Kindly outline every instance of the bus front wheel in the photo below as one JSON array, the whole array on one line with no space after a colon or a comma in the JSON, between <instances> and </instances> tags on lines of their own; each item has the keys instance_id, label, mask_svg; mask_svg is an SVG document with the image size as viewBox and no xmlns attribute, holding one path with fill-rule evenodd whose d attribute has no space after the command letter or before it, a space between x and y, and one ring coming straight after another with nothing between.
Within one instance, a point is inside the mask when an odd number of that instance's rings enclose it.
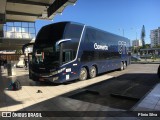
<instances>
[{"instance_id":1,"label":"bus front wheel","mask_svg":"<svg viewBox=\"0 0 160 120\"><path fill-rule=\"evenodd\" d=\"M126 62L124 62L123 67L125 70L127 67L127 66Z\"/></svg>"},{"instance_id":2,"label":"bus front wheel","mask_svg":"<svg viewBox=\"0 0 160 120\"><path fill-rule=\"evenodd\" d=\"M87 71L85 67L81 68L79 79L80 80L86 80L87 78Z\"/></svg>"},{"instance_id":3,"label":"bus front wheel","mask_svg":"<svg viewBox=\"0 0 160 120\"><path fill-rule=\"evenodd\" d=\"M97 67L93 66L90 68L90 74L89 72L90 78L92 78L96 77L97 71L96 72L96 68Z\"/></svg>"},{"instance_id":4,"label":"bus front wheel","mask_svg":"<svg viewBox=\"0 0 160 120\"><path fill-rule=\"evenodd\" d=\"M122 61L121 64L120 70L122 70L120 71L124 70L124 65Z\"/></svg>"}]
</instances>

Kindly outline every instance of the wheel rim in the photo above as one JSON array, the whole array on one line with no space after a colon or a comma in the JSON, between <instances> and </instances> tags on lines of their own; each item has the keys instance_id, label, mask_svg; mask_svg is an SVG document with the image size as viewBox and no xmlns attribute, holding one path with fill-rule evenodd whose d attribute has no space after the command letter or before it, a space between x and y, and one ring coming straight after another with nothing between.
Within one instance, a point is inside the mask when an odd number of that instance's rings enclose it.
<instances>
[{"instance_id":1,"label":"wheel rim","mask_svg":"<svg viewBox=\"0 0 160 120\"><path fill-rule=\"evenodd\" d=\"M87 72L85 68L82 68L80 75L80 80L86 80L87 76Z\"/></svg>"},{"instance_id":2,"label":"wheel rim","mask_svg":"<svg viewBox=\"0 0 160 120\"><path fill-rule=\"evenodd\" d=\"M90 77L93 78L96 76L96 69L93 65L90 71Z\"/></svg>"},{"instance_id":3,"label":"wheel rim","mask_svg":"<svg viewBox=\"0 0 160 120\"><path fill-rule=\"evenodd\" d=\"M126 63L124 61L124 70L126 67Z\"/></svg>"},{"instance_id":4,"label":"wheel rim","mask_svg":"<svg viewBox=\"0 0 160 120\"><path fill-rule=\"evenodd\" d=\"M123 70L124 69L123 62L121 62L121 70Z\"/></svg>"}]
</instances>

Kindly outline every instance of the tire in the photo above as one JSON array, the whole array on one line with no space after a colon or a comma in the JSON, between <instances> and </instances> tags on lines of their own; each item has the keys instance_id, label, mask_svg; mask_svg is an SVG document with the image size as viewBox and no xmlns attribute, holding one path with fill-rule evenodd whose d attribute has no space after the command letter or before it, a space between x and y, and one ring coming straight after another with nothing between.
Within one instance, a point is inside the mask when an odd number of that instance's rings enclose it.
<instances>
[{"instance_id":1,"label":"tire","mask_svg":"<svg viewBox=\"0 0 160 120\"><path fill-rule=\"evenodd\" d=\"M89 76L90 74L90 78L92 78L96 77L97 73L96 67L94 66L93 65L90 69Z\"/></svg>"},{"instance_id":2,"label":"tire","mask_svg":"<svg viewBox=\"0 0 160 120\"><path fill-rule=\"evenodd\" d=\"M120 70L122 70L120 71L124 70L124 65L122 61L121 64Z\"/></svg>"},{"instance_id":3,"label":"tire","mask_svg":"<svg viewBox=\"0 0 160 120\"><path fill-rule=\"evenodd\" d=\"M126 62L124 62L123 65L123 69L126 69L127 67Z\"/></svg>"},{"instance_id":4,"label":"tire","mask_svg":"<svg viewBox=\"0 0 160 120\"><path fill-rule=\"evenodd\" d=\"M79 77L79 80L83 81L81 80L86 80L87 78L87 73L88 75L86 68L85 67L81 68L81 69Z\"/></svg>"},{"instance_id":5,"label":"tire","mask_svg":"<svg viewBox=\"0 0 160 120\"><path fill-rule=\"evenodd\" d=\"M160 79L160 64L157 71L157 74Z\"/></svg>"}]
</instances>

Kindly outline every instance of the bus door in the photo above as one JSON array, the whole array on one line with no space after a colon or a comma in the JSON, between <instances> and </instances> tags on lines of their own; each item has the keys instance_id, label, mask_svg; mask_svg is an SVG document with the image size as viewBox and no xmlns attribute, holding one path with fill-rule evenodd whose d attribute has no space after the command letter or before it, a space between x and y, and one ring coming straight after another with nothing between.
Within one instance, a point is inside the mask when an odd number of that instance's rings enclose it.
<instances>
[{"instance_id":1,"label":"bus door","mask_svg":"<svg viewBox=\"0 0 160 120\"><path fill-rule=\"evenodd\" d=\"M65 64L69 63L70 62L74 59L74 54L73 50L65 49L67 50L63 50L62 57L62 63ZM66 65L66 80L69 80L70 78L74 78L75 76L74 72L75 74L75 66L74 68L73 63L70 64Z\"/></svg>"}]
</instances>

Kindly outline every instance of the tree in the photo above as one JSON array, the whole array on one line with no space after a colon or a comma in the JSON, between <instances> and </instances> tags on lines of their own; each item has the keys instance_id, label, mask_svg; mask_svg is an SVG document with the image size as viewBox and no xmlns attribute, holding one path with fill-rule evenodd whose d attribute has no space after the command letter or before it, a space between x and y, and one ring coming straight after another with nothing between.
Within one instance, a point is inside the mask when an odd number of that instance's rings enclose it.
<instances>
[{"instance_id":1,"label":"tree","mask_svg":"<svg viewBox=\"0 0 160 120\"><path fill-rule=\"evenodd\" d=\"M144 40L145 36L145 26L143 24L141 34L142 46L144 49L145 45L145 38Z\"/></svg>"},{"instance_id":2,"label":"tree","mask_svg":"<svg viewBox=\"0 0 160 120\"><path fill-rule=\"evenodd\" d=\"M151 45L149 44L145 44L145 48L150 48Z\"/></svg>"},{"instance_id":3,"label":"tree","mask_svg":"<svg viewBox=\"0 0 160 120\"><path fill-rule=\"evenodd\" d=\"M134 47L133 45L132 49L132 53L135 54L140 52L140 49L143 47L138 46L140 47Z\"/></svg>"}]
</instances>

